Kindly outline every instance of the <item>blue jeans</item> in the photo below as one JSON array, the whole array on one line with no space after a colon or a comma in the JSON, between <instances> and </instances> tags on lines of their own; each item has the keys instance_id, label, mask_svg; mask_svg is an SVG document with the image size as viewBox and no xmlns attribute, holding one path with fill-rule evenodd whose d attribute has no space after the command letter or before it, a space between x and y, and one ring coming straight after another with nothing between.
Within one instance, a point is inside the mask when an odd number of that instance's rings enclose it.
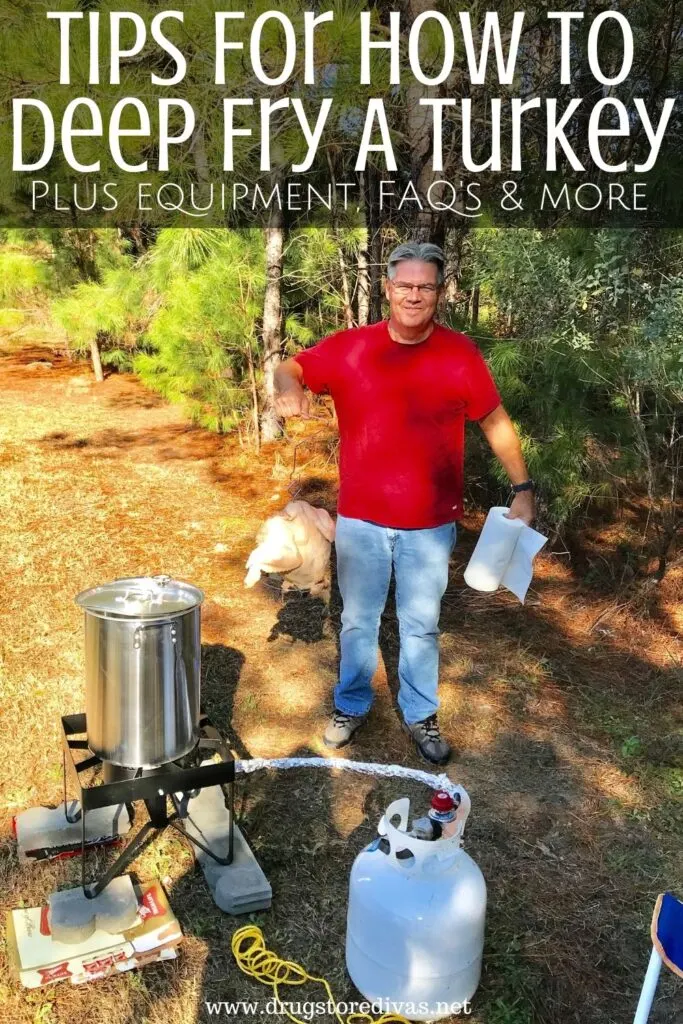
<instances>
[{"instance_id":1,"label":"blue jeans","mask_svg":"<svg viewBox=\"0 0 683 1024\"><path fill-rule=\"evenodd\" d=\"M406 723L411 724L424 720L438 709L438 624L441 600L447 585L449 560L456 538L455 522L430 529L394 529L338 515L335 540L339 589L343 600L340 675L334 694L335 708L352 716L367 714L373 700L372 678L376 670L380 619L386 602L393 566L400 641L398 703Z\"/></svg>"}]
</instances>

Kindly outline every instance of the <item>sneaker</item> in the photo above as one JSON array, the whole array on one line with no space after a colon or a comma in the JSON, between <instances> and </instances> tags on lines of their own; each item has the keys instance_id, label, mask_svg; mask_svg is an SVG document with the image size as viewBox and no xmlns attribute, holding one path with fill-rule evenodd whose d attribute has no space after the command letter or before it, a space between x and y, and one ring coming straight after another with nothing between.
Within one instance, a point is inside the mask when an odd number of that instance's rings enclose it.
<instances>
[{"instance_id":1,"label":"sneaker","mask_svg":"<svg viewBox=\"0 0 683 1024\"><path fill-rule=\"evenodd\" d=\"M339 748L344 746L350 742L355 732L362 726L368 715L352 716L335 709L334 714L327 727L323 736L323 741L326 746L333 748Z\"/></svg>"},{"instance_id":2,"label":"sneaker","mask_svg":"<svg viewBox=\"0 0 683 1024\"><path fill-rule=\"evenodd\" d=\"M412 738L421 757L430 764L443 765L449 761L452 750L440 734L436 713L422 721L412 724L403 723L403 728Z\"/></svg>"}]
</instances>

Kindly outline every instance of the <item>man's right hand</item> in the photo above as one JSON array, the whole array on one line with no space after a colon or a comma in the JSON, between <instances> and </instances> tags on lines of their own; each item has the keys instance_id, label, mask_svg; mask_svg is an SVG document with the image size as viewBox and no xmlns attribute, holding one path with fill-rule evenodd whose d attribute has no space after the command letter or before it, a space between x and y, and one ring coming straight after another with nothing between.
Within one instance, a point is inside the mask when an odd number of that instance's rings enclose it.
<instances>
[{"instance_id":1,"label":"man's right hand","mask_svg":"<svg viewBox=\"0 0 683 1024\"><path fill-rule=\"evenodd\" d=\"M274 405L275 411L279 417L286 418L296 416L300 416L305 419L310 418L310 408L309 399L303 388L298 384L277 394Z\"/></svg>"}]
</instances>

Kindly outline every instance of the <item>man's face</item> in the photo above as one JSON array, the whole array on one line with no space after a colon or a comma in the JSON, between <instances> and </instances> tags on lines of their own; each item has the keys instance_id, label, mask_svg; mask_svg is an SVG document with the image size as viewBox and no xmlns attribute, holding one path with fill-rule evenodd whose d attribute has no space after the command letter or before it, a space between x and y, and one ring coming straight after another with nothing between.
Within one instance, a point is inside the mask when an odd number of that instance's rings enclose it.
<instances>
[{"instance_id":1,"label":"man's face","mask_svg":"<svg viewBox=\"0 0 683 1024\"><path fill-rule=\"evenodd\" d=\"M437 286L438 270L436 264L415 260L403 260L396 265L394 279L386 281L386 296L390 306L391 317L395 324L413 330L427 326L434 316L441 289Z\"/></svg>"}]
</instances>

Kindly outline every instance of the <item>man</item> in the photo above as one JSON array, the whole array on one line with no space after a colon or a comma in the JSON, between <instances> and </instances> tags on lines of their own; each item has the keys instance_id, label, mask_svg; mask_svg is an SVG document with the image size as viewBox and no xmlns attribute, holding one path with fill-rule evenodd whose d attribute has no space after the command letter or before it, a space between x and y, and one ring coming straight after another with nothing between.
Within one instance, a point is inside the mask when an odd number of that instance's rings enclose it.
<instances>
[{"instance_id":1,"label":"man","mask_svg":"<svg viewBox=\"0 0 683 1024\"><path fill-rule=\"evenodd\" d=\"M336 333L278 366L276 410L280 416L308 416L309 404L304 387L315 393L329 392L335 404L340 432L340 485L336 539L338 581L343 603L339 681L334 690L335 712L324 734L325 745L336 748L346 745L366 719L373 700L372 678L377 666L378 631L393 568L400 641L398 702L406 729L421 756L431 764L446 764L451 752L438 727L438 624L441 600L447 584L449 558L456 540L456 522L462 515L465 419L477 421L511 481L515 495L508 515L532 523L535 509L533 491L518 438L482 356L472 340L437 323L434 318L444 282L444 253L438 246L424 242L399 245L389 256L385 289L391 315L387 321Z\"/></svg>"}]
</instances>

